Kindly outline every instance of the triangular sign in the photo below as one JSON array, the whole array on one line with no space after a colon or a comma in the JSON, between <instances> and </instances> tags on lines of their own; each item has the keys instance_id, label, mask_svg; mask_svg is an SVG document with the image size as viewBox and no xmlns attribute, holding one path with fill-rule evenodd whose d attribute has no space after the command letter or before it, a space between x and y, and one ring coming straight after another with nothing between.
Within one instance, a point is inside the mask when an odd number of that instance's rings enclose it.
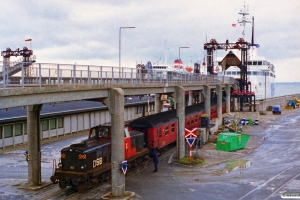
<instances>
[{"instance_id":1,"label":"triangular sign","mask_svg":"<svg viewBox=\"0 0 300 200\"><path fill-rule=\"evenodd\" d=\"M186 138L186 140L188 143L191 148L196 138L192 137L188 137L190 138Z\"/></svg>"},{"instance_id":2,"label":"triangular sign","mask_svg":"<svg viewBox=\"0 0 300 200\"><path fill-rule=\"evenodd\" d=\"M121 167L124 174L126 174L127 168L127 164L128 166L127 160L123 161L122 162L122 166Z\"/></svg>"}]
</instances>

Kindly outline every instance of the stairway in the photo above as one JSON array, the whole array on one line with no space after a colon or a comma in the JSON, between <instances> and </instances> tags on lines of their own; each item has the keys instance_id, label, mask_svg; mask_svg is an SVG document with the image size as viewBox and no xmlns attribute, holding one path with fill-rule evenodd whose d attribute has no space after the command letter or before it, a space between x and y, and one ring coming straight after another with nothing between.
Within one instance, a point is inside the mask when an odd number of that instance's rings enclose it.
<instances>
[{"instance_id":1,"label":"stairway","mask_svg":"<svg viewBox=\"0 0 300 200\"><path fill-rule=\"evenodd\" d=\"M9 65L11 65L7 68L6 75L7 73L9 77L12 76L17 73L21 71L22 69L22 63L23 63L24 69L29 66L36 61L36 57L35 55L31 57L29 57L29 62L23 62L24 59L23 57L18 60L14 62L10 62ZM0 74L0 81L4 80L3 79L3 73L5 72L1 71Z\"/></svg>"}]
</instances>

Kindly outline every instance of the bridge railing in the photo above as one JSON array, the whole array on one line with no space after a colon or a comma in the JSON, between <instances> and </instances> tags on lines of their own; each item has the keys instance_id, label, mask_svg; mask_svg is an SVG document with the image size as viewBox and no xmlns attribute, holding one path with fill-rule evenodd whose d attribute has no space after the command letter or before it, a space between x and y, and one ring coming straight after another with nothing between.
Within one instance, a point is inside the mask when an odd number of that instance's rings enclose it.
<instances>
[{"instance_id":1,"label":"bridge railing","mask_svg":"<svg viewBox=\"0 0 300 200\"><path fill-rule=\"evenodd\" d=\"M124 84L157 83L190 83L194 82L205 83L234 83L234 79L231 77L211 75L203 75L191 73L185 73L173 71L172 72L154 70L150 71L127 67L100 66L90 65L63 64L45 63L32 63L28 68L28 63L24 62L20 62L21 71L13 75L4 75L0 77L0 86L5 87L19 86L20 87L41 86L45 84L49 85L72 84L113 84L120 83ZM3 69L3 63L0 63L0 73Z\"/></svg>"}]
</instances>

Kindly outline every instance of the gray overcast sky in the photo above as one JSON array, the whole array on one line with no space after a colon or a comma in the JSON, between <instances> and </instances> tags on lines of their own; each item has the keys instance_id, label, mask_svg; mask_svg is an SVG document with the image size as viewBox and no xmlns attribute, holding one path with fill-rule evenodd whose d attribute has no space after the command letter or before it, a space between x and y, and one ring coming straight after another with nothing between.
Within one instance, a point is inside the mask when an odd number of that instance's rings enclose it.
<instances>
[{"instance_id":1,"label":"gray overcast sky","mask_svg":"<svg viewBox=\"0 0 300 200\"><path fill-rule=\"evenodd\" d=\"M1 31L0 46L2 51L9 47L13 50L25 46L30 47L30 43L25 43L25 39L32 38L32 48L37 58L37 62L62 63L94 65L119 66L119 28L125 26L135 26L135 29L122 29L122 66L135 67L136 63L144 63L148 61L164 63L164 44L168 45L167 60L170 65L179 57L179 46L188 46L190 49L181 49L180 56L185 65L198 61L202 61L205 53L203 46L207 39L215 38L218 42L225 42L227 38L232 43L242 36L242 27L238 26L234 28L232 24L242 17L237 13L243 8L244 0L142 0L103 0L99 1L93 0L53 0L49 1L16 0L1 2L0 14L1 18ZM253 15L255 19L255 43L261 44L257 54L265 57L275 65L278 82L300 81L300 57L300 41L299 37L300 29L300 0L250 0L245 2L249 7L249 21ZM251 42L251 24L247 24L246 33L246 41ZM226 52L217 51L218 56Z\"/></svg>"}]
</instances>

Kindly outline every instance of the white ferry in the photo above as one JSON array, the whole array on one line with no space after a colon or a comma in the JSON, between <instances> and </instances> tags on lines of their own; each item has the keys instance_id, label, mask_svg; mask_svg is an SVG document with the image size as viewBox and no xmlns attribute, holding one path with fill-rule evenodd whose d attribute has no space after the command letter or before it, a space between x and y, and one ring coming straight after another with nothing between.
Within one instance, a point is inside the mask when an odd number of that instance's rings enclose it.
<instances>
[{"instance_id":1,"label":"white ferry","mask_svg":"<svg viewBox=\"0 0 300 200\"><path fill-rule=\"evenodd\" d=\"M173 78L177 75L189 73L192 73L193 68L189 66L184 67L183 64L184 63L180 60L176 59L173 65L161 64L157 64L151 65L153 64L149 61L145 64L137 64L136 67L138 69L138 73L142 73L144 74L144 78L152 77L153 79L153 75L157 75L164 78L167 78L167 76L171 76L172 74Z\"/></svg>"},{"instance_id":2,"label":"white ferry","mask_svg":"<svg viewBox=\"0 0 300 200\"><path fill-rule=\"evenodd\" d=\"M248 50L247 67L247 79L249 83L249 80L251 84L250 86L250 90L255 93L256 100L261 100L266 98L270 98L275 96L275 77L276 79L275 69L274 65L268 61L265 57L258 56L257 53L258 44L254 44L254 18L252 18L252 37L252 41L250 45L250 49ZM240 79L240 69L236 66L231 66L225 71L224 76L231 76L236 79ZM251 22L247 20L245 16L250 14L246 12L245 5L244 7L244 11L240 10L239 14L243 15L242 19L238 21L241 25L245 28L246 23L251 23ZM217 75L222 75L222 71L218 71L223 68L220 68L223 57L217 57L214 66L216 66L214 70L219 74ZM235 55L240 58L240 51L236 50L237 51L231 50ZM243 29L243 38L245 33Z\"/></svg>"}]
</instances>

